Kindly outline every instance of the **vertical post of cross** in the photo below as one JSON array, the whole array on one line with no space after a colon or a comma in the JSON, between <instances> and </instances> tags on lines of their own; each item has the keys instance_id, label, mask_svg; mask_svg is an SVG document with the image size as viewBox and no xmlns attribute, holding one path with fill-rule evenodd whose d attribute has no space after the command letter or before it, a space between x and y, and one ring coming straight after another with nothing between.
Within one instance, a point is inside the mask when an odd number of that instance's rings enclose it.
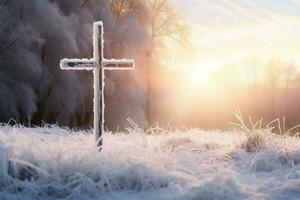
<instances>
[{"instance_id":1,"label":"vertical post of cross","mask_svg":"<svg viewBox=\"0 0 300 200\"><path fill-rule=\"evenodd\" d=\"M95 63L97 63L93 72L94 74L94 135L96 143L96 145L100 148L102 147L102 143L104 130L104 101L103 103L104 97L104 76L103 59L104 39L103 34L104 34L102 22L95 22L93 25L93 38L94 36L93 43L93 57L95 61Z\"/></svg>"}]
</instances>

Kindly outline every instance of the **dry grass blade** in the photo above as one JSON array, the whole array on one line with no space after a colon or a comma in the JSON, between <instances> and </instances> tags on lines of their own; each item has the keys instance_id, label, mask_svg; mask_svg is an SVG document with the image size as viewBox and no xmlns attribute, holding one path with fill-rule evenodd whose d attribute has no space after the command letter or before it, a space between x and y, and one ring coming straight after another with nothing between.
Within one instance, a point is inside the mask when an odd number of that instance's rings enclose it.
<instances>
[{"instance_id":1,"label":"dry grass blade","mask_svg":"<svg viewBox=\"0 0 300 200\"><path fill-rule=\"evenodd\" d=\"M240 110L239 109L233 112L233 113L238 122L236 123L230 123L233 125L240 128L241 130L245 132L246 136L246 139L242 142L240 147L246 151L247 152L256 152L261 150L265 147L266 139L265 131L262 127L262 119L254 123L250 115L248 118L251 126L251 128L248 128L244 120Z\"/></svg>"},{"instance_id":2,"label":"dry grass blade","mask_svg":"<svg viewBox=\"0 0 300 200\"><path fill-rule=\"evenodd\" d=\"M288 148L287 139L295 129L300 128L300 124L295 126L291 128L286 131L285 117L282 121L282 125L279 117L271 121L265 126L263 128L263 118L254 123L251 117L249 115L248 119L251 126L252 127L248 128L239 109L233 112L235 118L236 118L237 122L229 123L232 125L241 129L245 134L246 138L241 144L241 148L248 152L261 151L265 147L267 142L271 144L274 148L280 151L284 150L284 151L288 152ZM298 132L294 136L298 137Z\"/></svg>"}]
</instances>

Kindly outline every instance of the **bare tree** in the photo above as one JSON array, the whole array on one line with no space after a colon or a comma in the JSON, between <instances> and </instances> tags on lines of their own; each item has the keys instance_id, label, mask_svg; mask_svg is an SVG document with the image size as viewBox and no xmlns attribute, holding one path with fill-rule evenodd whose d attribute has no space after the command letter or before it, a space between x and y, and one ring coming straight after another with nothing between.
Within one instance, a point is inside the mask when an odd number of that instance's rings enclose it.
<instances>
[{"instance_id":1,"label":"bare tree","mask_svg":"<svg viewBox=\"0 0 300 200\"><path fill-rule=\"evenodd\" d=\"M294 80L297 73L297 67L292 63L288 63L284 65L282 69L282 72L284 80L285 99L285 115L288 119L289 115L288 109L289 101L289 91L292 86L292 80Z\"/></svg>"},{"instance_id":2,"label":"bare tree","mask_svg":"<svg viewBox=\"0 0 300 200\"><path fill-rule=\"evenodd\" d=\"M269 85L271 96L270 94L271 100L271 110L272 108L271 114L272 118L275 118L275 104L276 92L278 87L280 83L280 68L282 67L282 63L280 60L276 59L272 59L267 63L266 67L266 71L267 81L268 87Z\"/></svg>"},{"instance_id":3,"label":"bare tree","mask_svg":"<svg viewBox=\"0 0 300 200\"><path fill-rule=\"evenodd\" d=\"M248 113L249 115L254 113L255 107L255 101L257 97L257 86L259 82L259 71L261 63L261 62L258 58L254 57L246 60L244 65L243 66L245 72L246 78L246 84L248 99L254 99L254 101L248 101Z\"/></svg>"},{"instance_id":4,"label":"bare tree","mask_svg":"<svg viewBox=\"0 0 300 200\"><path fill-rule=\"evenodd\" d=\"M121 24L124 19L129 15L131 15L135 16L135 20L139 21L142 26L146 22L148 18L146 9L145 4L145 2L141 0L110 0L110 9L114 17L117 24Z\"/></svg>"},{"instance_id":5,"label":"bare tree","mask_svg":"<svg viewBox=\"0 0 300 200\"><path fill-rule=\"evenodd\" d=\"M175 41L179 43L180 45L185 46L186 37L184 37L186 33L187 27L177 11L173 6L169 0L147 0L147 7L149 10L149 19L148 28L150 36L151 41L154 47L153 49L146 52L147 65L147 69L146 73L147 73L146 79L147 83L147 90L148 96L146 104L146 114L149 125L153 125L153 112L152 107L153 107L152 103L153 99L153 78L156 73L154 68L155 64L153 64L153 56L156 52L157 48L156 47L162 44L166 39L170 39Z\"/></svg>"},{"instance_id":6,"label":"bare tree","mask_svg":"<svg viewBox=\"0 0 300 200\"><path fill-rule=\"evenodd\" d=\"M153 112L152 108L153 90L153 78L155 73L154 69L155 65L153 57L158 51L158 47L162 45L166 39L170 39L175 41L181 45L185 46L186 37L184 37L187 29L187 27L178 13L169 0L145 0L147 1L139 0L110 0L110 8L113 15L117 23L117 24L121 24L124 18L129 15L135 15L135 19L139 21L142 26L145 26L148 31L150 42L152 44L152 48L150 48L145 52L146 66L145 74L147 93L148 97L146 101L146 115L149 126L153 123Z\"/></svg>"},{"instance_id":7,"label":"bare tree","mask_svg":"<svg viewBox=\"0 0 300 200\"><path fill-rule=\"evenodd\" d=\"M176 40L181 43L180 38L180 33L184 33L187 29L186 25L183 23L182 19L175 8L173 6L169 0L149 0L148 3L148 8L150 12L149 23L149 32L153 41L154 45L156 43L160 43L166 38L171 38Z\"/></svg>"},{"instance_id":8,"label":"bare tree","mask_svg":"<svg viewBox=\"0 0 300 200\"><path fill-rule=\"evenodd\" d=\"M129 2L128 0L111 0L110 4L110 8L112 13L113 14L115 19L118 24L121 22L123 13L126 12L127 7Z\"/></svg>"},{"instance_id":9,"label":"bare tree","mask_svg":"<svg viewBox=\"0 0 300 200\"><path fill-rule=\"evenodd\" d=\"M41 52L41 59L44 63L46 57L47 51L47 47L48 43L52 38L52 36L50 36L46 33L43 35L45 35L44 37L44 41L42 45Z\"/></svg>"}]
</instances>

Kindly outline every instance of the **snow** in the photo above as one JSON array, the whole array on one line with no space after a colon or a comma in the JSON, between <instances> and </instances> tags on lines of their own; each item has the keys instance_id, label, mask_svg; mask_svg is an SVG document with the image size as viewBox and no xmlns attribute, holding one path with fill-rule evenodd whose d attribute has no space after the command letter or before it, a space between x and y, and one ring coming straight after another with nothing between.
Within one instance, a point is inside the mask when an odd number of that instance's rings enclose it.
<instances>
[{"instance_id":1,"label":"snow","mask_svg":"<svg viewBox=\"0 0 300 200\"><path fill-rule=\"evenodd\" d=\"M93 84L94 94L93 103L94 121L93 123L94 127L93 131L95 143L96 145L100 144L101 146L103 139L102 133L104 132L104 110L105 106L104 101L104 94L101 92L104 91L104 87L105 83L104 82L104 78L105 74L103 72L103 67L102 69L98 68L95 68L93 72L93 80L94 78ZM100 81L102 82L101 85L101 91L100 88ZM101 127L99 127L99 126L99 121L101 124ZM101 75L101 80L99 80L99 78ZM102 103L100 106L100 99ZM101 132L99 134L99 132L101 128ZM100 71L101 69L101 73L100 75ZM100 114L101 112L101 116L100 118Z\"/></svg>"},{"instance_id":2,"label":"snow","mask_svg":"<svg viewBox=\"0 0 300 200\"><path fill-rule=\"evenodd\" d=\"M245 134L237 131L224 132L218 131L206 131L198 129L187 130L183 132L177 131L172 133L146 134L139 129L128 129L127 133L112 134L107 132L104 135L105 139L104 148L100 153L94 145L94 139L90 131L73 131L56 127L33 128L11 127L4 125L0 127L0 199L19 199L23 200L34 199L110 199L115 200L123 199L127 200L142 199L149 200L166 199L186 200L257 199L300 199L300 142L298 138L290 137L283 138L274 136L268 140L264 149L256 152L247 152L242 149L240 144L245 138Z\"/></svg>"},{"instance_id":3,"label":"snow","mask_svg":"<svg viewBox=\"0 0 300 200\"><path fill-rule=\"evenodd\" d=\"M100 21L93 23L93 57L97 62L102 62L104 53L103 49L104 45L104 32L103 23ZM99 41L101 44L101 49L99 49ZM101 29L101 32L98 31L100 31L99 28ZM99 37L100 35L100 39ZM98 63L100 64L102 63Z\"/></svg>"}]
</instances>

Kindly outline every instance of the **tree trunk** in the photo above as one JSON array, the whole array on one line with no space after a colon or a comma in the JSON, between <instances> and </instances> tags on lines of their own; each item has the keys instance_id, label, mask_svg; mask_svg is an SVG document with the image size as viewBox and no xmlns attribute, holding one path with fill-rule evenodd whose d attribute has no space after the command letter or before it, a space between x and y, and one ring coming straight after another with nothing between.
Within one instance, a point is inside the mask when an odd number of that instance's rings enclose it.
<instances>
[{"instance_id":1,"label":"tree trunk","mask_svg":"<svg viewBox=\"0 0 300 200\"><path fill-rule=\"evenodd\" d=\"M146 119L148 124L148 128L150 128L153 124L153 114L152 105L153 107L152 100L152 80L152 75L153 71L151 62L152 60L152 53L147 53L146 58L147 67L146 76L146 88L147 92L146 105Z\"/></svg>"}]
</instances>

